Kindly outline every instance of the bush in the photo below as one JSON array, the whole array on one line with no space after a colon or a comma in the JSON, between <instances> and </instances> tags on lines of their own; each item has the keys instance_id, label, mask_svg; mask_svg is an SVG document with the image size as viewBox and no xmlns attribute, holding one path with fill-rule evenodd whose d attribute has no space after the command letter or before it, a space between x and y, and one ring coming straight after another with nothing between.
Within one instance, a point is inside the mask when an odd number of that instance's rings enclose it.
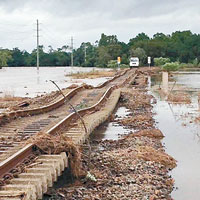
<instances>
[{"instance_id":1,"label":"bush","mask_svg":"<svg viewBox=\"0 0 200 200\"><path fill-rule=\"evenodd\" d=\"M188 63L187 66L187 68L194 68L195 67L194 64L190 63Z\"/></svg>"},{"instance_id":2,"label":"bush","mask_svg":"<svg viewBox=\"0 0 200 200\"><path fill-rule=\"evenodd\" d=\"M182 64L179 64L179 69L183 69L188 67L188 64L184 63L180 63Z\"/></svg>"},{"instance_id":3,"label":"bush","mask_svg":"<svg viewBox=\"0 0 200 200\"><path fill-rule=\"evenodd\" d=\"M120 68L129 68L129 65L124 64L120 64Z\"/></svg>"},{"instance_id":4,"label":"bush","mask_svg":"<svg viewBox=\"0 0 200 200\"><path fill-rule=\"evenodd\" d=\"M154 65L157 66L161 66L165 65L165 64L170 62L170 59L168 58L158 57L160 58L154 58Z\"/></svg>"},{"instance_id":5,"label":"bush","mask_svg":"<svg viewBox=\"0 0 200 200\"><path fill-rule=\"evenodd\" d=\"M162 66L162 69L165 71L169 71L167 72L172 71L177 71L178 70L180 65L179 64L178 62L173 62L169 63L166 63L166 64Z\"/></svg>"},{"instance_id":6,"label":"bush","mask_svg":"<svg viewBox=\"0 0 200 200\"><path fill-rule=\"evenodd\" d=\"M197 67L198 65L198 59L196 58L194 59L192 65L193 63L194 67Z\"/></svg>"},{"instance_id":7,"label":"bush","mask_svg":"<svg viewBox=\"0 0 200 200\"><path fill-rule=\"evenodd\" d=\"M112 60L108 61L107 67L110 68L117 68L118 66L118 64L116 60Z\"/></svg>"}]
</instances>

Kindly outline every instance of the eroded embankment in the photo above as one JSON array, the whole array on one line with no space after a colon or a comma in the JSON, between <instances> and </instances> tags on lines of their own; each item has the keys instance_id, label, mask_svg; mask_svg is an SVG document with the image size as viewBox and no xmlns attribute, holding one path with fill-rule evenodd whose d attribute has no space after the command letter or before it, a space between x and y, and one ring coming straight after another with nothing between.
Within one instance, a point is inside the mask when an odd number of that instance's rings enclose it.
<instances>
[{"instance_id":1,"label":"eroded embankment","mask_svg":"<svg viewBox=\"0 0 200 200\"><path fill-rule=\"evenodd\" d=\"M127 127L132 130L128 135L124 136L118 140L112 141L113 140L91 141L92 151L90 155L88 151L84 149L82 156L83 169L87 172L91 172L87 176L81 179L77 179L72 185L63 186L56 190L49 191L49 195L52 195L50 199L73 199L96 200L94 199L131 200L136 199L140 200L171 199L170 194L172 192L174 181L168 174L169 171L176 166L176 162L172 157L165 153L161 141L163 135L160 130L155 128L155 123L153 119L152 107L153 97L147 94L143 87L145 83L142 78L143 74L134 84L138 89L129 86L122 91L121 101L119 106L124 106L131 111L128 117L118 120L117 121L119 125ZM92 156L91 157L90 165L88 165L88 156ZM111 120L115 120L115 117L111 117Z\"/></svg>"}]
</instances>

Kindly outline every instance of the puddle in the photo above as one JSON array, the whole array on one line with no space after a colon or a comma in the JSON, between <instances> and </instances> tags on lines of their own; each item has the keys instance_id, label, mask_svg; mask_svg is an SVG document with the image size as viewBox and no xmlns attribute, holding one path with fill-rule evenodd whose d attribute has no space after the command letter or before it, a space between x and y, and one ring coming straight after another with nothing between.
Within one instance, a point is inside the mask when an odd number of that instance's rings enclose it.
<instances>
[{"instance_id":1,"label":"puddle","mask_svg":"<svg viewBox=\"0 0 200 200\"><path fill-rule=\"evenodd\" d=\"M65 88L73 84L81 85L83 83L89 84L95 86L96 86L106 81L108 78L85 79L79 80L73 79L69 76L65 76L68 74L80 72L88 72L98 68L78 67L40 67L39 71L37 71L36 67L6 67L0 70L0 96L9 95L13 96L28 97L35 97L35 96L51 92L56 90L55 86L48 80L54 80L61 88ZM105 70L103 69L97 69L100 70ZM107 70L109 69L104 69Z\"/></svg>"},{"instance_id":2,"label":"puddle","mask_svg":"<svg viewBox=\"0 0 200 200\"><path fill-rule=\"evenodd\" d=\"M0 114L6 111L5 110L5 109L0 109Z\"/></svg>"},{"instance_id":3,"label":"puddle","mask_svg":"<svg viewBox=\"0 0 200 200\"><path fill-rule=\"evenodd\" d=\"M110 122L100 125L91 135L91 140L118 140L121 134L122 135L127 134L132 130L128 129L127 129L121 126L116 122ZM130 113L130 112L127 108L123 107L118 107L115 113L116 118L114 119L121 119L128 116Z\"/></svg>"},{"instance_id":4,"label":"puddle","mask_svg":"<svg viewBox=\"0 0 200 200\"><path fill-rule=\"evenodd\" d=\"M195 200L199 200L200 194L199 185L200 187L200 172L199 168L200 160L200 121L199 124L194 122L195 117L199 116L199 107L197 95L197 92L190 92L192 103L190 104L177 104L169 103L165 100L161 99L158 93L153 92L153 95L157 98L157 103L154 107L154 111L157 113L154 118L158 122L157 127L162 131L165 136L163 140L167 153L174 157L177 161L177 167L170 172L170 173L175 180L175 189L172 193L172 198L176 200L186 200L190 199ZM191 88L193 85L192 89L196 88L200 88L199 83L194 84L197 77L200 81L200 74L187 74L182 75L174 75L177 82Z\"/></svg>"}]
</instances>

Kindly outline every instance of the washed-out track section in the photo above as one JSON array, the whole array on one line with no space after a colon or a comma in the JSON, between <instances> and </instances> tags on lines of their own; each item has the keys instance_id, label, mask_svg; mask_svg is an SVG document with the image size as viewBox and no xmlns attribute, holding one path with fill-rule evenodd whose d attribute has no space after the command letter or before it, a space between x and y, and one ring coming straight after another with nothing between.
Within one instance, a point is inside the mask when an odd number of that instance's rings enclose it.
<instances>
[{"instance_id":1,"label":"washed-out track section","mask_svg":"<svg viewBox=\"0 0 200 200\"><path fill-rule=\"evenodd\" d=\"M10 199L14 200L25 199L42 199L42 194L46 192L47 187L51 187L53 183L61 173L68 164L68 160L65 152L60 155L42 155L38 156L34 162L31 167L26 168L25 172L19 174L17 178L11 179L10 184L3 186L0 191L0 199ZM97 104L88 108L83 109L78 111L80 115L81 115L85 122L87 129L86 133L83 126L75 113L70 114L46 132L50 134L58 133L67 135L67 136L72 138L77 145L84 142L87 137L93 130L107 119L114 109L117 103L120 96L120 89L115 89L115 85L114 87L109 87ZM25 147L24 146L24 151L30 151L30 154L33 153L35 147L31 144ZM75 120L77 125L76 127L70 128L69 124L73 122ZM128 75L125 80L127 81L131 79ZM0 173L2 168L0 164ZM6 161L9 162L9 157ZM21 152L22 156L23 158L23 152Z\"/></svg>"},{"instance_id":2,"label":"washed-out track section","mask_svg":"<svg viewBox=\"0 0 200 200\"><path fill-rule=\"evenodd\" d=\"M4 160L14 153L21 149L24 145L24 141L25 141L40 131L46 132L48 130L54 125L58 123L64 119L66 115L70 114L72 111L69 105L64 105L64 99L63 97L56 102L42 107L29 110L21 110L13 112L8 113L4 115L0 116L0 122L5 123L4 125L1 125L0 130L0 162ZM73 105L76 104L77 109L81 109L78 107L79 105L88 106L94 104L102 95L105 91L108 86L112 83L118 84L121 83L117 80L122 76L126 76L128 75L127 71L126 71L119 75L97 87L89 89L91 87L86 85L74 89L66 95ZM86 93L86 89L89 91ZM79 99L76 97L79 96Z\"/></svg>"}]
</instances>

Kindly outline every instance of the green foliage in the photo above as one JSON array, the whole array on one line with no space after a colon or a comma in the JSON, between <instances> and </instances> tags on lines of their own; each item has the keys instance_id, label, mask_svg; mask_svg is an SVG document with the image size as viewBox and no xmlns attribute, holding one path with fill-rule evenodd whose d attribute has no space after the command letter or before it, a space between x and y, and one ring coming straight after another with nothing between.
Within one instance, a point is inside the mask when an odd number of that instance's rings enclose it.
<instances>
[{"instance_id":1,"label":"green foliage","mask_svg":"<svg viewBox=\"0 0 200 200\"><path fill-rule=\"evenodd\" d=\"M120 64L120 68L129 68L129 65L125 64Z\"/></svg>"},{"instance_id":2,"label":"green foliage","mask_svg":"<svg viewBox=\"0 0 200 200\"><path fill-rule=\"evenodd\" d=\"M177 71L179 68L179 63L177 62L170 62L172 63L167 63L162 66L162 69L165 71L169 71L167 72L172 71Z\"/></svg>"},{"instance_id":3,"label":"green foliage","mask_svg":"<svg viewBox=\"0 0 200 200\"><path fill-rule=\"evenodd\" d=\"M179 64L179 69L183 69L188 67L188 64L184 63L180 63L182 64Z\"/></svg>"},{"instance_id":4,"label":"green foliage","mask_svg":"<svg viewBox=\"0 0 200 200\"><path fill-rule=\"evenodd\" d=\"M0 67L4 67L9 65L7 64L9 59L12 59L11 52L9 50L5 49L0 49Z\"/></svg>"},{"instance_id":5,"label":"green foliage","mask_svg":"<svg viewBox=\"0 0 200 200\"><path fill-rule=\"evenodd\" d=\"M195 67L192 63L188 63L187 66L187 68L194 68Z\"/></svg>"},{"instance_id":6,"label":"green foliage","mask_svg":"<svg viewBox=\"0 0 200 200\"><path fill-rule=\"evenodd\" d=\"M193 65L196 66L198 66L198 62L199 63L197 58L196 57L193 61Z\"/></svg>"},{"instance_id":7,"label":"green foliage","mask_svg":"<svg viewBox=\"0 0 200 200\"><path fill-rule=\"evenodd\" d=\"M129 44L129 46L132 46L138 43L138 42L142 42L150 40L150 38L144 33L140 33L134 38L130 39Z\"/></svg>"},{"instance_id":8,"label":"green foliage","mask_svg":"<svg viewBox=\"0 0 200 200\"><path fill-rule=\"evenodd\" d=\"M118 66L117 60L110 60L108 63L107 67L110 68L117 68Z\"/></svg>"},{"instance_id":9,"label":"green foliage","mask_svg":"<svg viewBox=\"0 0 200 200\"><path fill-rule=\"evenodd\" d=\"M108 63L107 67L110 68L116 68L114 69L118 68L118 65L117 60L110 60ZM129 68L129 65L125 64L120 64L120 68Z\"/></svg>"},{"instance_id":10,"label":"green foliage","mask_svg":"<svg viewBox=\"0 0 200 200\"><path fill-rule=\"evenodd\" d=\"M157 66L161 66L165 64L170 62L170 59L168 58L158 57L160 58L154 58L154 65Z\"/></svg>"},{"instance_id":11,"label":"green foliage","mask_svg":"<svg viewBox=\"0 0 200 200\"><path fill-rule=\"evenodd\" d=\"M131 57L138 57L140 61L140 65L143 65L145 62L147 58L146 51L145 53L144 49L140 48L135 48L137 49L131 49L130 51Z\"/></svg>"},{"instance_id":12,"label":"green foliage","mask_svg":"<svg viewBox=\"0 0 200 200\"><path fill-rule=\"evenodd\" d=\"M162 33L157 33L151 38L144 33L140 33L129 40L128 44L119 41L116 35L106 35L102 32L100 39L93 44L86 42L82 43L79 48L73 50L74 58L74 66L97 67L108 67L108 62L111 60L117 60L120 55L122 64L128 64L131 56L138 56L141 64L147 64L147 56L149 56L155 61L155 65L161 66L170 61L163 59L169 58L173 62L179 61L181 63L192 63L187 65L190 67L199 67L200 55L200 34L194 34L190 31L176 31L170 35L166 35ZM0 66L36 66L36 61L37 53L35 48L32 52L22 51L17 48L11 49L13 50L0 49ZM40 55L40 66L69 66L71 63L71 51L69 46L63 46L57 49L53 49L50 45L46 51L43 45L39 47Z\"/></svg>"},{"instance_id":13,"label":"green foliage","mask_svg":"<svg viewBox=\"0 0 200 200\"><path fill-rule=\"evenodd\" d=\"M101 36L100 40L99 41L99 46L106 46L116 44L118 43L118 40L116 35L106 36L106 35L102 33Z\"/></svg>"}]
</instances>

